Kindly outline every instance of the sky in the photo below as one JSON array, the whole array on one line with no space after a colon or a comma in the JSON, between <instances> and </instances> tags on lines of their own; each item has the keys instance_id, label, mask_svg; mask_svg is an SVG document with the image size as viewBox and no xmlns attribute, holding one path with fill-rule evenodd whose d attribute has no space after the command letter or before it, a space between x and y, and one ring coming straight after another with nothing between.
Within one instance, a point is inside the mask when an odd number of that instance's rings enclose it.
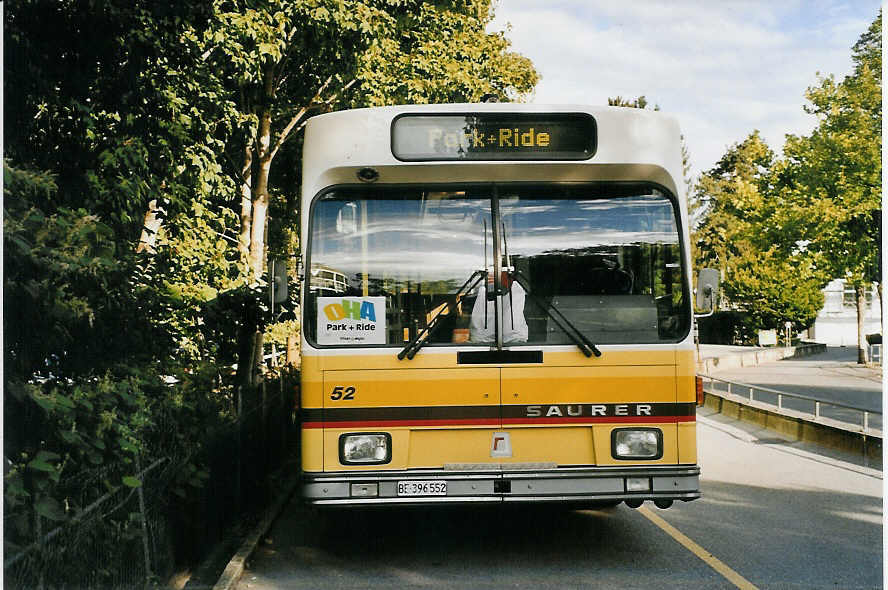
<instances>
[{"instance_id":1,"label":"sky","mask_svg":"<svg viewBox=\"0 0 888 590\"><path fill-rule=\"evenodd\" d=\"M690 152L693 176L711 169L729 147L757 129L779 155L786 134L808 134L816 124L816 116L805 113L805 90L816 83L819 75L834 74L839 80L852 71L851 48L878 15L880 0L498 0L495 19L488 30L503 30L510 22L511 30L506 33L515 51L531 58L541 78L531 102L539 104L573 104L606 105L608 97L635 98L642 95L665 112L677 117Z\"/></svg>"}]
</instances>

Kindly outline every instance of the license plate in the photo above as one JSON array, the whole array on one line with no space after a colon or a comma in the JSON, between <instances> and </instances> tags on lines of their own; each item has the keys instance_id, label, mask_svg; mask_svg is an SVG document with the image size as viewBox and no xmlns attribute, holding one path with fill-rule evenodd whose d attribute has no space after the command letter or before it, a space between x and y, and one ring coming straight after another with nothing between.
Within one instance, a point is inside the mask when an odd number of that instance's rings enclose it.
<instances>
[{"instance_id":1,"label":"license plate","mask_svg":"<svg viewBox=\"0 0 888 590\"><path fill-rule=\"evenodd\" d=\"M445 496L447 493L447 482L434 480L428 481L423 481L412 480L408 481L399 481L397 485L397 496Z\"/></svg>"}]
</instances>

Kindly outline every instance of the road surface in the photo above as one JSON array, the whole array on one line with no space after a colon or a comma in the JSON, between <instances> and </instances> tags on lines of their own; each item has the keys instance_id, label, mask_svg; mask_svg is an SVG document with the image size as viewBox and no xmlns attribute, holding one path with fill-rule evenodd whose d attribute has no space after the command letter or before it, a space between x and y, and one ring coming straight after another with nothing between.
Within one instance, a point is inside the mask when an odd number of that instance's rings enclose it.
<instances>
[{"instance_id":1,"label":"road surface","mask_svg":"<svg viewBox=\"0 0 888 590\"><path fill-rule=\"evenodd\" d=\"M565 511L549 508L513 508L506 511L488 508L355 511L314 518L294 501L279 518L239 583L239 590L265 590L279 588L573 588L879 588L882 584L882 472L811 454L784 443L758 438L702 408L698 427L703 498L660 511L647 502L641 511L622 506L604 511Z\"/></svg>"}]
</instances>

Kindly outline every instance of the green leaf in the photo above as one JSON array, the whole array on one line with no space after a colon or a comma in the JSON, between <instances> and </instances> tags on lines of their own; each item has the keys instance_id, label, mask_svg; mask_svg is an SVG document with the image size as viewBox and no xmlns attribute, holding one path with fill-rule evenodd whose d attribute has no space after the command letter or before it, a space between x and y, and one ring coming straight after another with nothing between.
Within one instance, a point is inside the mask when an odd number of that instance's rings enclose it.
<instances>
[{"instance_id":1,"label":"green leaf","mask_svg":"<svg viewBox=\"0 0 888 590\"><path fill-rule=\"evenodd\" d=\"M39 451L36 457L27 464L29 468L39 471L53 473L57 469L47 461L57 460L61 458L58 454L47 451Z\"/></svg>"},{"instance_id":2,"label":"green leaf","mask_svg":"<svg viewBox=\"0 0 888 590\"><path fill-rule=\"evenodd\" d=\"M30 251L33 246L22 238L16 235L12 235L11 238L14 243L19 247L22 252L26 252Z\"/></svg>"},{"instance_id":3,"label":"green leaf","mask_svg":"<svg viewBox=\"0 0 888 590\"><path fill-rule=\"evenodd\" d=\"M122 479L122 483L126 486L132 488L137 488L141 486L142 482L137 478L133 476L124 476Z\"/></svg>"},{"instance_id":4,"label":"green leaf","mask_svg":"<svg viewBox=\"0 0 888 590\"><path fill-rule=\"evenodd\" d=\"M22 503L19 499L30 497L29 493L25 487L21 473L15 472L5 478L4 485L4 500L11 506L15 506Z\"/></svg>"},{"instance_id":5,"label":"green leaf","mask_svg":"<svg viewBox=\"0 0 888 590\"><path fill-rule=\"evenodd\" d=\"M131 442L125 438L119 438L119 442L121 449L132 453L138 451L138 447Z\"/></svg>"},{"instance_id":6,"label":"green leaf","mask_svg":"<svg viewBox=\"0 0 888 590\"><path fill-rule=\"evenodd\" d=\"M74 409L75 405L71 399L66 396L59 394L55 395L55 400L58 405L66 409Z\"/></svg>"},{"instance_id":7,"label":"green leaf","mask_svg":"<svg viewBox=\"0 0 888 590\"><path fill-rule=\"evenodd\" d=\"M47 411L51 411L55 409L56 405L53 398L40 393L34 392L32 395L32 399L42 408Z\"/></svg>"},{"instance_id":8,"label":"green leaf","mask_svg":"<svg viewBox=\"0 0 888 590\"><path fill-rule=\"evenodd\" d=\"M45 496L38 499L34 506L35 511L41 516L48 519L56 521L62 521L67 518L58 501L51 497Z\"/></svg>"},{"instance_id":9,"label":"green leaf","mask_svg":"<svg viewBox=\"0 0 888 590\"><path fill-rule=\"evenodd\" d=\"M82 440L78 432L68 430L64 430L59 432L59 434L64 441L69 444L76 444L82 442Z\"/></svg>"}]
</instances>

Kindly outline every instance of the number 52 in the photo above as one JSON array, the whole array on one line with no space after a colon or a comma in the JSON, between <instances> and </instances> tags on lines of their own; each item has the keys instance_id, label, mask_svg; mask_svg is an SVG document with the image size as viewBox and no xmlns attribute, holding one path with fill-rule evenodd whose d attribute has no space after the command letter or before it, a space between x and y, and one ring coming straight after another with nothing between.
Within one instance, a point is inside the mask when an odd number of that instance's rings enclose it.
<instances>
[{"instance_id":1,"label":"number 52","mask_svg":"<svg viewBox=\"0 0 888 590\"><path fill-rule=\"evenodd\" d=\"M350 386L346 387L342 386L336 386L333 390L330 395L331 400L337 401L341 399L344 400L353 400L356 391L355 387Z\"/></svg>"}]
</instances>

